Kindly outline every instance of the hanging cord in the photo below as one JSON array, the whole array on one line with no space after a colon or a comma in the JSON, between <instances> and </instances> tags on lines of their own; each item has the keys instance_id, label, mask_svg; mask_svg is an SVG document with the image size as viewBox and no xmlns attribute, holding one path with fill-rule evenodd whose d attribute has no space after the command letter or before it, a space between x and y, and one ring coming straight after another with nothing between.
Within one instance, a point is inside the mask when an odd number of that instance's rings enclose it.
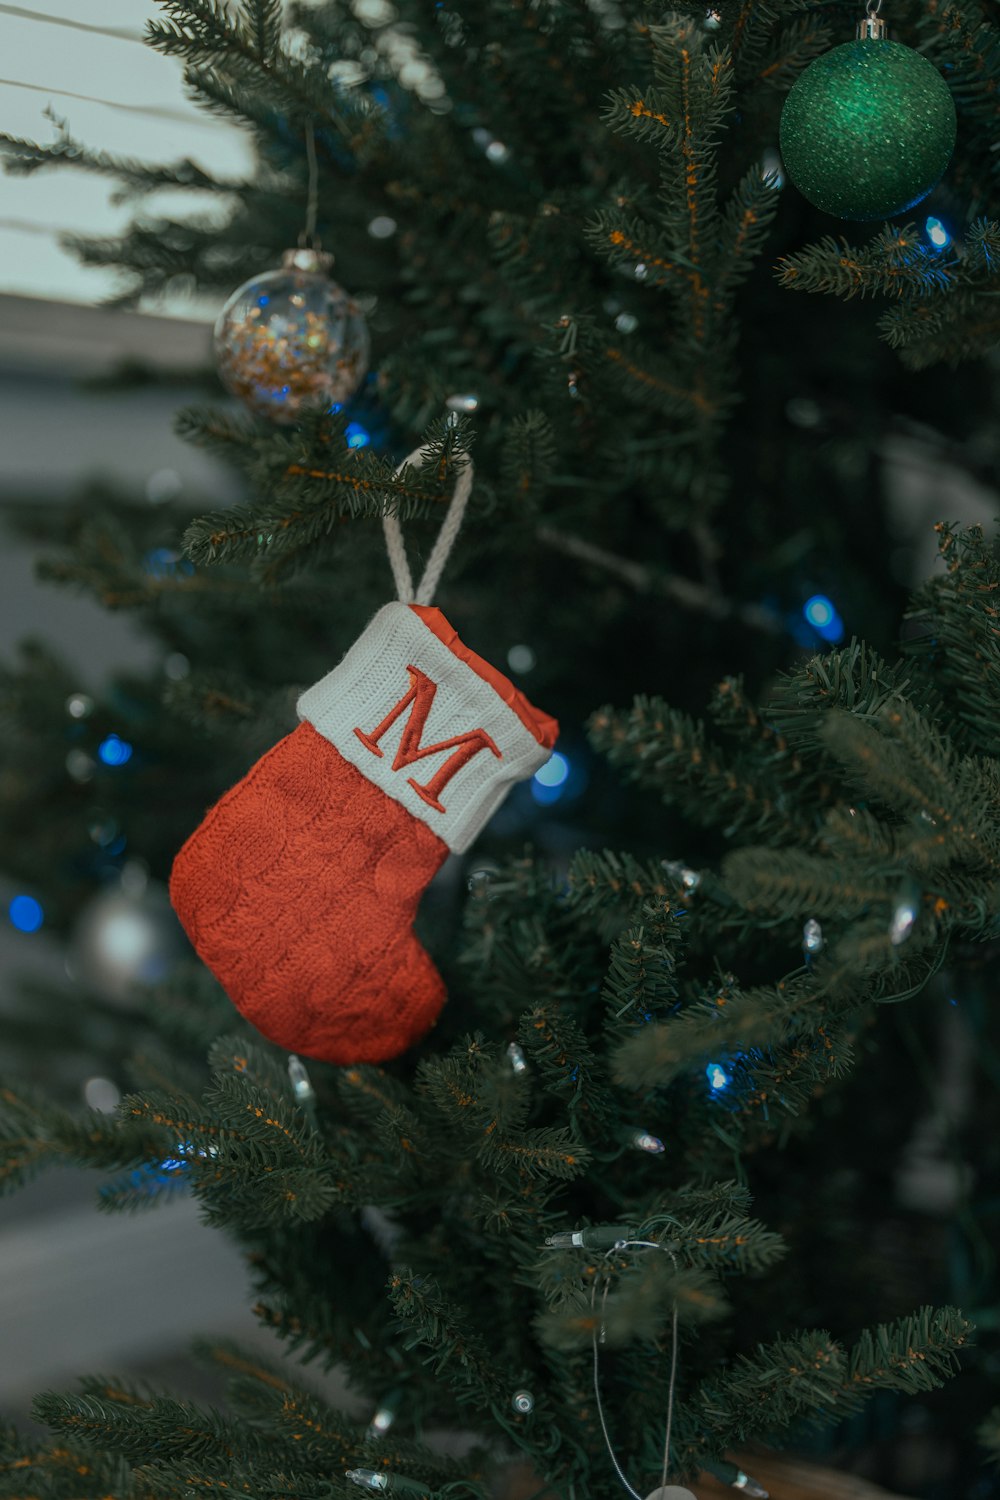
<instances>
[{"instance_id":1,"label":"hanging cord","mask_svg":"<svg viewBox=\"0 0 1000 1500\"><path fill-rule=\"evenodd\" d=\"M318 209L318 168L313 121L311 117L307 117L304 129L308 171L307 199L305 223L298 240L299 248L319 250L320 246L316 236L316 229Z\"/></svg>"},{"instance_id":2,"label":"hanging cord","mask_svg":"<svg viewBox=\"0 0 1000 1500\"><path fill-rule=\"evenodd\" d=\"M612 1464L622 1484L634 1500L644 1500L629 1482L619 1463L610 1438L601 1398L599 1372L599 1343L605 1340L605 1312L610 1282L606 1274L601 1304L600 1329L592 1321L593 1383L598 1418ZM672 1342L661 1481L661 1488L666 1488L668 1477L678 1355L678 1310L676 1300L673 1305L671 1323ZM607 1254L604 1259L625 1249L644 1248L656 1249L668 1254L676 1267L676 1257L655 1241L618 1241ZM591 1311L596 1311L596 1276L591 1289Z\"/></svg>"},{"instance_id":3,"label":"hanging cord","mask_svg":"<svg viewBox=\"0 0 1000 1500\"><path fill-rule=\"evenodd\" d=\"M419 585L415 591L398 516L387 514L382 518L387 549L399 600L403 603L430 604L459 531L472 487L474 469L470 459L459 473L451 500ZM417 449L410 453L395 470L397 477L407 465L423 459L431 450Z\"/></svg>"}]
</instances>

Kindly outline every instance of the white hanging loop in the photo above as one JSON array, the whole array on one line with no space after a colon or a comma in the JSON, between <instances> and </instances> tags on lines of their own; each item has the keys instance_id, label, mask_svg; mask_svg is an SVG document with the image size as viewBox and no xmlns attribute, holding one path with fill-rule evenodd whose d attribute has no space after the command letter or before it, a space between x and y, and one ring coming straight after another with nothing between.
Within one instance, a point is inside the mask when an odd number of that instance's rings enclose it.
<instances>
[{"instance_id":1,"label":"white hanging loop","mask_svg":"<svg viewBox=\"0 0 1000 1500\"><path fill-rule=\"evenodd\" d=\"M387 549L399 600L403 603L429 606L459 531L472 487L474 470L471 460L467 460L459 474L451 500L419 585L415 592L398 516L386 514L382 519ZM397 476L406 465L425 459L430 450L421 448L410 453L395 470Z\"/></svg>"}]
</instances>

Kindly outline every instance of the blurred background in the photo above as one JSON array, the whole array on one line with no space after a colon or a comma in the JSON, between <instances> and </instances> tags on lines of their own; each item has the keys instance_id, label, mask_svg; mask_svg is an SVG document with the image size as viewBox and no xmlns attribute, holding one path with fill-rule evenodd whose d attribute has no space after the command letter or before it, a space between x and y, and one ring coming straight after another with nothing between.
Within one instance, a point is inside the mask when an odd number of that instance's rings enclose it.
<instances>
[{"instance_id":1,"label":"blurred background","mask_svg":"<svg viewBox=\"0 0 1000 1500\"><path fill-rule=\"evenodd\" d=\"M208 364L212 307L195 303L182 285L156 308L131 313L114 307L115 274L81 266L65 241L75 232L109 234L126 225L130 211L106 181L69 170L0 179L0 500L4 512L0 567L0 649L6 659L26 636L43 639L69 664L84 695L120 670L151 670L158 650L134 628L132 618L34 577L39 546L9 524L11 518L108 484L137 505L161 506L183 490L215 507L234 497L231 478L222 468L172 436L172 413L192 396L191 375ZM180 1198L164 1213L125 1220L97 1214L93 1174L51 1173L0 1205L0 1413L21 1421L33 1394L88 1369L116 1369L172 1380L174 1359L183 1366L182 1383L194 1392L199 1377L184 1355L194 1333L210 1329L252 1341L260 1336L249 1309L243 1264L223 1236L201 1227L192 1203ZM211 170L238 174L249 169L253 155L240 132L188 104L177 67L142 45L143 22L156 11L151 0L30 0L28 5L0 4L0 129L41 141L53 140L59 117L96 148L156 157L189 157ZM0 1065L3 1070L3 1020L25 975L62 977L63 959L39 927L10 905L18 890L0 873ZM116 1081L90 1075L81 1063L80 1078L65 1080L84 1103L109 1110L118 1100ZM122 382L121 370L140 366L145 377Z\"/></svg>"},{"instance_id":2,"label":"blurred background","mask_svg":"<svg viewBox=\"0 0 1000 1500\"><path fill-rule=\"evenodd\" d=\"M173 413L202 390L215 305L197 301L180 277L159 305L131 311L115 306L115 273L79 264L71 249L73 233L112 234L127 224L132 208L105 179L70 170L0 178L0 521L0 650L7 659L25 638L40 637L68 663L81 700L121 670L148 671L159 665L158 647L138 632L130 618L35 577L45 541L25 534L24 515L107 486L136 507L164 506L181 493L211 510L237 498L231 474L172 434ZM193 1203L182 1197L153 1215L125 1220L96 1213L94 1178L68 1172L50 1175L0 1204L0 1414L22 1420L33 1393L93 1369L154 1377L198 1395L201 1379L184 1352L198 1332L262 1340L249 1308L243 1263L222 1234L201 1227ZM250 146L234 128L195 109L185 97L178 66L142 46L143 23L156 9L149 0L31 0L25 5L0 3L0 129L41 141L54 140L60 118L93 147L163 160L187 157L208 170L237 176L253 169ZM895 520L893 572L899 583L910 584L935 566L935 520L991 523L999 508L995 492L950 463L937 437L914 428L887 436L883 452ZM47 943L44 920L17 902L18 890L0 874L0 1072L4 1067L3 1021L15 1011L24 976L63 977L64 957ZM82 1059L78 1073L61 1082L91 1107L112 1110L119 1097L117 1080L95 1075ZM940 1193L940 1158L930 1149L914 1153L909 1202L931 1205ZM146 205L205 214L204 199L173 192ZM956 1053L951 1070L955 1113L960 1114L963 1059ZM790 421L809 425L808 403L800 399Z\"/></svg>"}]
</instances>

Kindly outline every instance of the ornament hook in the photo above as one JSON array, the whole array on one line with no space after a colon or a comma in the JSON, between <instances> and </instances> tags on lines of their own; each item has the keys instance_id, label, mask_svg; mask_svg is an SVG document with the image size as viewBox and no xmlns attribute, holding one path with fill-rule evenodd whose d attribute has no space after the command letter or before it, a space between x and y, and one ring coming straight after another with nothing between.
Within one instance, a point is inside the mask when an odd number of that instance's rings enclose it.
<instances>
[{"instance_id":1,"label":"ornament hook","mask_svg":"<svg viewBox=\"0 0 1000 1500\"><path fill-rule=\"evenodd\" d=\"M888 27L886 22L880 15L883 0L867 0L865 17L858 22L856 35L858 40L885 40L888 35Z\"/></svg>"},{"instance_id":2,"label":"ornament hook","mask_svg":"<svg viewBox=\"0 0 1000 1500\"><path fill-rule=\"evenodd\" d=\"M314 124L311 117L306 117L304 131L308 170L307 201L304 227L298 238L298 246L300 250L320 251L321 246L316 234L316 227L318 211L318 166L315 142Z\"/></svg>"}]
</instances>

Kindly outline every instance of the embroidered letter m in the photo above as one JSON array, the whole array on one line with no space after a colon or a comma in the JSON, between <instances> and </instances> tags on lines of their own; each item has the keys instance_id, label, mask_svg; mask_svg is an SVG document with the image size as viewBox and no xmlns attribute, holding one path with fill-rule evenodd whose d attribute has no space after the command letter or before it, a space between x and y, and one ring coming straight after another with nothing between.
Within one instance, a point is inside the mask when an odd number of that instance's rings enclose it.
<instances>
[{"instance_id":1,"label":"embroidered letter m","mask_svg":"<svg viewBox=\"0 0 1000 1500\"><path fill-rule=\"evenodd\" d=\"M368 734L356 727L354 732L365 747L381 759L383 753L377 744L401 715L408 712L392 767L395 772L426 758L448 751L452 752L429 780L422 785L413 777L407 777L408 783L429 806L442 813L446 811L440 796L448 782L481 751L488 750L499 759L503 755L485 729L477 729L428 745L422 745L421 740L438 686L418 668L410 664L407 668L410 681L409 690L393 707L383 720Z\"/></svg>"}]
</instances>

